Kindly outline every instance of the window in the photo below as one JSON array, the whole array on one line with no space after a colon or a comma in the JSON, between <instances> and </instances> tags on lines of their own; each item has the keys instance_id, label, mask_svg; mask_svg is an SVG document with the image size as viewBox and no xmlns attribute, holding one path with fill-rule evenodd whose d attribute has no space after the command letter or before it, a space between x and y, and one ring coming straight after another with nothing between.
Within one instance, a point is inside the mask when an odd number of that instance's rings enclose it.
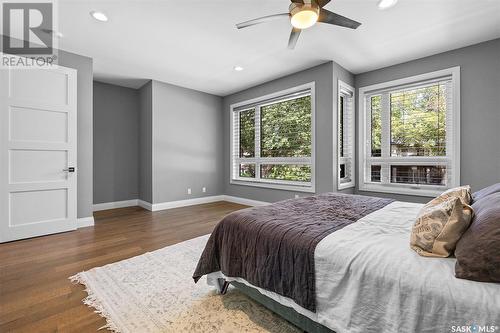
<instances>
[{"instance_id":1,"label":"window","mask_svg":"<svg viewBox=\"0 0 500 333\"><path fill-rule=\"evenodd\" d=\"M338 166L338 173L337 177L338 183L338 189L343 189L355 186L354 161L354 134L355 130L354 123L354 88L339 80L338 87L338 127L338 152L337 156Z\"/></svg>"},{"instance_id":2,"label":"window","mask_svg":"<svg viewBox=\"0 0 500 333\"><path fill-rule=\"evenodd\" d=\"M459 156L460 152L459 131L460 98L459 93L459 67L361 88L359 95L362 115L364 122L360 140L360 156L361 160L359 174L360 190L401 193L430 196L440 193L446 189L459 185L460 180L459 167Z\"/></svg>"},{"instance_id":3,"label":"window","mask_svg":"<svg viewBox=\"0 0 500 333\"><path fill-rule=\"evenodd\" d=\"M231 124L232 128L231 149L231 182L237 184L288 189L301 191L314 192L314 100L314 83L305 85L231 106Z\"/></svg>"}]
</instances>

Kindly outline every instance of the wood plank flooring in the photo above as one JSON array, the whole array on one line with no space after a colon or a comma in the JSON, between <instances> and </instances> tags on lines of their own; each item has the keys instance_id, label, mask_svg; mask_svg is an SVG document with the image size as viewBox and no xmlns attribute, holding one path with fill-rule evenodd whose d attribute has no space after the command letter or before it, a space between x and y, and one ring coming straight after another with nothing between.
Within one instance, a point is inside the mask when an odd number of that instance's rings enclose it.
<instances>
[{"instance_id":1,"label":"wood plank flooring","mask_svg":"<svg viewBox=\"0 0 500 333\"><path fill-rule=\"evenodd\" d=\"M213 203L154 212L150 212L139 207L132 207L95 212L95 226L80 229L76 231L18 241L0 245L0 332L94 332L105 324L105 320L81 303L86 294L82 285L74 285L67 278L79 272L128 258L209 233L220 219L229 213L246 207L238 204L223 202Z\"/></svg>"}]
</instances>

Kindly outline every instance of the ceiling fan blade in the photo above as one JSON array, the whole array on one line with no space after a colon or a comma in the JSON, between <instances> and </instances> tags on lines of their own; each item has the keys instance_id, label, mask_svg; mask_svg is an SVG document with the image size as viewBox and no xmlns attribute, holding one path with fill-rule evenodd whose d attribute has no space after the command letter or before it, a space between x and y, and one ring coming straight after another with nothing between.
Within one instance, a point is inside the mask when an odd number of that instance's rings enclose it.
<instances>
[{"instance_id":1,"label":"ceiling fan blade","mask_svg":"<svg viewBox=\"0 0 500 333\"><path fill-rule=\"evenodd\" d=\"M293 27L289 38L288 47L290 49L294 49L300 35L301 31L302 30L297 28Z\"/></svg>"},{"instance_id":2,"label":"ceiling fan blade","mask_svg":"<svg viewBox=\"0 0 500 333\"><path fill-rule=\"evenodd\" d=\"M358 27L362 24L358 22L350 19L341 15L331 12L322 8L319 15L318 22L319 22L336 25L353 29L359 28Z\"/></svg>"},{"instance_id":3,"label":"ceiling fan blade","mask_svg":"<svg viewBox=\"0 0 500 333\"><path fill-rule=\"evenodd\" d=\"M321 7L323 7L328 4L331 0L316 0L316 3Z\"/></svg>"},{"instance_id":4,"label":"ceiling fan blade","mask_svg":"<svg viewBox=\"0 0 500 333\"><path fill-rule=\"evenodd\" d=\"M291 15L288 13L280 13L282 14L277 14L266 16L236 24L236 27L239 29L259 24L268 22L285 17L289 17Z\"/></svg>"}]
</instances>

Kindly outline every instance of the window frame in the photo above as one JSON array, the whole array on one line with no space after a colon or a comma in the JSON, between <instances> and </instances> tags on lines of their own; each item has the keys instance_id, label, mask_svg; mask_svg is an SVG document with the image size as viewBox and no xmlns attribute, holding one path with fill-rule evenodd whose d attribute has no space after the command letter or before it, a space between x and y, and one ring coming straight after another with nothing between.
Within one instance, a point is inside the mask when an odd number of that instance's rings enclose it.
<instances>
[{"instance_id":1,"label":"window frame","mask_svg":"<svg viewBox=\"0 0 500 333\"><path fill-rule=\"evenodd\" d=\"M334 119L335 123L333 128L337 128L337 141L334 147L336 146L337 156L337 161L335 170L334 179L337 179L337 189L342 190L355 187L356 183L356 169L355 164L356 160L355 147L355 129L356 131L355 123L356 119L355 114L355 88L340 80L338 80L338 86L336 103L337 115ZM351 181L342 183L340 175L340 164L345 164L349 162L351 166ZM340 108L339 110L341 96L344 100L343 113L343 120L344 130L342 131L343 135L343 156L341 156L340 147L340 128L341 124L340 119ZM346 108L347 101L346 98L350 99L351 104L350 108ZM348 145L346 145L350 140L350 150ZM350 115L346 113L350 111Z\"/></svg>"},{"instance_id":2,"label":"window frame","mask_svg":"<svg viewBox=\"0 0 500 333\"><path fill-rule=\"evenodd\" d=\"M292 191L314 193L316 181L315 173L315 154L316 150L315 135L316 128L315 123L316 106L315 101L315 81L304 84L262 96L248 100L235 103L230 105L229 119L230 129L230 143L229 154L230 152L229 170L230 184ZM256 110L255 122L260 121L260 107L270 104L286 100L290 100L289 95L300 92L310 90L311 102L311 157L260 157L260 139L255 141L255 157L243 159L250 164L255 163L256 179L250 178L235 177L235 169L239 175L239 163L237 164L235 160L234 123L234 116L235 112L244 111L246 106L248 106L247 110L254 106ZM302 182L282 180L264 179L260 179L260 169L256 161L262 164L306 164L311 166L311 182ZM258 133L260 136L260 131L256 131L256 138ZM237 160L242 161L239 157Z\"/></svg>"},{"instance_id":3,"label":"window frame","mask_svg":"<svg viewBox=\"0 0 500 333\"><path fill-rule=\"evenodd\" d=\"M448 188L459 186L460 182L460 66L454 67L409 77L358 88L358 100L360 119L359 125L358 158L360 162L358 166L358 190L366 191L390 193L423 196L434 196L438 195ZM369 114L371 118L371 109L366 102L368 96L372 96L383 90L401 89L413 86L417 87L425 82L449 78L451 82L451 92L452 96L451 105L451 134L446 139L447 145L451 139L451 152L447 149L446 156L430 157L422 156L394 157L371 157L371 127L371 123L367 119ZM431 163L435 165L451 165L451 175L446 186L419 184L383 183L371 182L366 179L366 169L372 165L378 165L376 162L389 163L393 162L399 165L423 165L423 163ZM390 129L388 133L382 132L382 141L390 140ZM384 117L390 117L390 115L384 115L383 107L381 116L384 123ZM447 118L445 126L449 126Z\"/></svg>"}]
</instances>

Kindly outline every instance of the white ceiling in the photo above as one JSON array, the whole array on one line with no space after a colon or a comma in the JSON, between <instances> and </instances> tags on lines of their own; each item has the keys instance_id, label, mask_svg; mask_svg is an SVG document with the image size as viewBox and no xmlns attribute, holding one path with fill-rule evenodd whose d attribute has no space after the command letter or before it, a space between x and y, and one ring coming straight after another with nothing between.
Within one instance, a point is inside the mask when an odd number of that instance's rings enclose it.
<instances>
[{"instance_id":1,"label":"white ceiling","mask_svg":"<svg viewBox=\"0 0 500 333\"><path fill-rule=\"evenodd\" d=\"M395 7L381 12L377 7L377 0L333 0L325 8L363 23L356 31L320 23L305 31L300 36L296 49L292 51L286 48L291 27L287 19L238 30L233 26L238 22L275 13L287 12L289 0L237 0L91 1L59 0L59 31L65 36L59 40L59 48L94 58L94 75L97 80L137 88L150 78L219 95L226 95L278 77L328 61L333 60L355 74L500 37L500 0L400 0ZM92 10L104 11L110 20L105 23L95 21L88 13ZM243 66L245 71L237 72L232 69L236 65Z\"/></svg>"}]
</instances>

